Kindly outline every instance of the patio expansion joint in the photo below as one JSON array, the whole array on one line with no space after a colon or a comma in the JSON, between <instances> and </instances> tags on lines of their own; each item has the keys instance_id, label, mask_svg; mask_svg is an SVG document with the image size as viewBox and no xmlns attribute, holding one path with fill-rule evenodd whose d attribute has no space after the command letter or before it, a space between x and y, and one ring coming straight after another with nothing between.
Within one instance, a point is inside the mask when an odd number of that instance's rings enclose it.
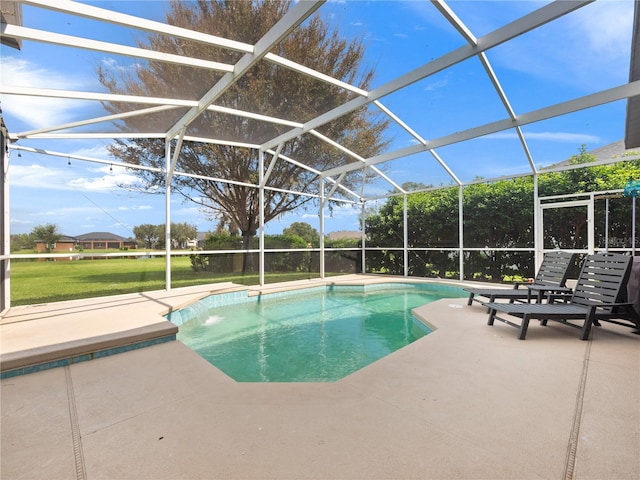
<instances>
[{"instance_id":1,"label":"patio expansion joint","mask_svg":"<svg viewBox=\"0 0 640 480\"><path fill-rule=\"evenodd\" d=\"M578 388L574 410L572 426L569 437L563 477L564 480L573 480L574 476L577 450L579 439L580 426L582 419L582 415L584 400L591 350L592 341L588 341L586 347L583 362L582 370Z\"/></svg>"},{"instance_id":2,"label":"patio expansion joint","mask_svg":"<svg viewBox=\"0 0 640 480\"><path fill-rule=\"evenodd\" d=\"M74 456L74 460L77 480L86 480L87 478L79 424L75 396L71 374L69 365L64 367L68 402L72 441Z\"/></svg>"}]
</instances>

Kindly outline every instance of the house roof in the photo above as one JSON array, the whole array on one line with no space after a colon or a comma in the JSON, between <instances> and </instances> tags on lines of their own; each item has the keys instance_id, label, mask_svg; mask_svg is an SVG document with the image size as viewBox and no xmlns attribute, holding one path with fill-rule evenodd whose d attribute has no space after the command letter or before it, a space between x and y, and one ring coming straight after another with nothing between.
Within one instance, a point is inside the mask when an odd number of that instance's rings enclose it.
<instances>
[{"instance_id":1,"label":"house roof","mask_svg":"<svg viewBox=\"0 0 640 480\"><path fill-rule=\"evenodd\" d=\"M78 240L74 237L64 235L63 234L60 238L59 236L58 242L70 243L74 243Z\"/></svg>"},{"instance_id":2,"label":"house roof","mask_svg":"<svg viewBox=\"0 0 640 480\"><path fill-rule=\"evenodd\" d=\"M596 161L601 161L605 159L615 158L619 158L626 152L630 151L632 149L625 148L625 140L619 140L619 141L594 149L588 152L591 155L595 157Z\"/></svg>"},{"instance_id":3,"label":"house roof","mask_svg":"<svg viewBox=\"0 0 640 480\"><path fill-rule=\"evenodd\" d=\"M342 230L340 231L336 231L328 233L327 236L330 240L353 239L358 239L362 237L362 233L358 231L348 231Z\"/></svg>"},{"instance_id":4,"label":"house roof","mask_svg":"<svg viewBox=\"0 0 640 480\"><path fill-rule=\"evenodd\" d=\"M58 238L57 243L76 243L77 239L75 237L64 235L60 235ZM38 239L37 238L36 243L44 243L44 240Z\"/></svg>"},{"instance_id":5,"label":"house roof","mask_svg":"<svg viewBox=\"0 0 640 480\"><path fill-rule=\"evenodd\" d=\"M130 240L126 238L112 233L106 232L91 232L86 234L78 235L76 238L80 241L125 241Z\"/></svg>"}]
</instances>

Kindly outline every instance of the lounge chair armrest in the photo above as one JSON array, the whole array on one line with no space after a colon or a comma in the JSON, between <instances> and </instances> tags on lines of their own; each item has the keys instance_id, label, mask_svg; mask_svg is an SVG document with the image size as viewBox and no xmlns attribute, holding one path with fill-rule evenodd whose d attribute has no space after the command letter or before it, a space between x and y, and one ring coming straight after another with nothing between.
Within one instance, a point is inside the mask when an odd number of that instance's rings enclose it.
<instances>
[{"instance_id":1,"label":"lounge chair armrest","mask_svg":"<svg viewBox=\"0 0 640 480\"><path fill-rule=\"evenodd\" d=\"M597 308L602 307L606 308L611 307L624 307L633 306L633 302L620 302L616 303L592 303L589 305Z\"/></svg>"},{"instance_id":2,"label":"lounge chair armrest","mask_svg":"<svg viewBox=\"0 0 640 480\"><path fill-rule=\"evenodd\" d=\"M530 290L539 291L549 292L562 293L572 293L573 291L571 288L562 286L546 285L535 284L531 284L527 286Z\"/></svg>"},{"instance_id":3,"label":"lounge chair armrest","mask_svg":"<svg viewBox=\"0 0 640 480\"><path fill-rule=\"evenodd\" d=\"M566 302L571 300L572 296L572 292L568 292L566 293L553 293L548 296L548 303L554 303L557 301L561 301Z\"/></svg>"},{"instance_id":4,"label":"lounge chair armrest","mask_svg":"<svg viewBox=\"0 0 640 480\"><path fill-rule=\"evenodd\" d=\"M615 303L592 303L588 304L589 308L597 310L601 308L613 308L620 307L631 308L633 309L634 304L631 302L619 302Z\"/></svg>"}]
</instances>

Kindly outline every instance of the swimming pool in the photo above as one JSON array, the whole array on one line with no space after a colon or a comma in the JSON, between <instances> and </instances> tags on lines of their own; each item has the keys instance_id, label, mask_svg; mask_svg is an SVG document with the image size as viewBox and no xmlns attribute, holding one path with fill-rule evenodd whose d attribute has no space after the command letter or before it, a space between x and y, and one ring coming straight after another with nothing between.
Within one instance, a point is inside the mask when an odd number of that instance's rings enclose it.
<instances>
[{"instance_id":1,"label":"swimming pool","mask_svg":"<svg viewBox=\"0 0 640 480\"><path fill-rule=\"evenodd\" d=\"M431 329L412 315L411 309L441 298L465 297L461 288L429 284L387 283L362 286L329 286L249 297L246 292L210 296L191 306L168 315L169 320L179 325L178 339L236 381L245 382L322 382L338 380L430 333Z\"/></svg>"}]
</instances>

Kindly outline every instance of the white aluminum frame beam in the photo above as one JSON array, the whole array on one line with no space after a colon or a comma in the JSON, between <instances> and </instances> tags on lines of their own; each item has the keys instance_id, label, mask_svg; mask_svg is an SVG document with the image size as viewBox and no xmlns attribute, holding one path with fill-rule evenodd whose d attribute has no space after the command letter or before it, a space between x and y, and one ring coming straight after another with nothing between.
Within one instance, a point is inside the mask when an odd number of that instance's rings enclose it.
<instances>
[{"instance_id":1,"label":"white aluminum frame beam","mask_svg":"<svg viewBox=\"0 0 640 480\"><path fill-rule=\"evenodd\" d=\"M73 154L58 152L46 149L36 148L17 145L12 145L9 149L23 151L57 157L65 158L69 161L72 159L87 162L116 166L133 169L142 170L159 173L163 172L161 168L144 166L122 162L101 159Z\"/></svg>"},{"instance_id":2,"label":"white aluminum frame beam","mask_svg":"<svg viewBox=\"0 0 640 480\"><path fill-rule=\"evenodd\" d=\"M564 115L578 111L640 95L640 80L635 82L623 85L578 98L539 109L517 116L515 120L508 118L458 132L429 141L427 146L421 145L416 145L397 150L393 152L388 152L365 160L365 165L374 165L413 154L423 151L453 144L520 126ZM337 175L345 171L351 171L355 169L352 165L347 165L322 172L324 176Z\"/></svg>"},{"instance_id":3,"label":"white aluminum frame beam","mask_svg":"<svg viewBox=\"0 0 640 480\"><path fill-rule=\"evenodd\" d=\"M588 4L595 0L576 0L569 2L553 2L498 29L478 39L478 44L475 46L469 45L461 47L400 77L369 92L369 96L354 99L305 123L304 127L294 129L262 144L262 149L272 148L283 141L287 141L333 120L365 105L452 66L478 54L510 40L531 30L535 29Z\"/></svg>"},{"instance_id":4,"label":"white aluminum frame beam","mask_svg":"<svg viewBox=\"0 0 640 480\"><path fill-rule=\"evenodd\" d=\"M321 211L323 210L326 204L330 199L340 185L342 181L346 175L346 173L343 173L336 179L327 195L324 195L324 187L321 188L321 192L323 192L323 196L321 198ZM324 184L325 179L324 177L320 177L321 184Z\"/></svg>"},{"instance_id":5,"label":"white aluminum frame beam","mask_svg":"<svg viewBox=\"0 0 640 480\"><path fill-rule=\"evenodd\" d=\"M171 143L169 140L165 139L165 195L165 239L165 288L167 291L171 289L171 200L171 177L173 173L173 168L169 168L169 164L171 155ZM179 139L178 146L174 152L174 161L177 161L180 146L182 138Z\"/></svg>"},{"instance_id":6,"label":"white aluminum frame beam","mask_svg":"<svg viewBox=\"0 0 640 480\"><path fill-rule=\"evenodd\" d=\"M146 31L199 42L246 53L253 53L253 46L224 38L162 23L89 5L67 0L16 0L20 3L31 6L38 7L82 17L124 26Z\"/></svg>"},{"instance_id":7,"label":"white aluminum frame beam","mask_svg":"<svg viewBox=\"0 0 640 480\"><path fill-rule=\"evenodd\" d=\"M212 35L133 16L67 0L57 0L53 2L49 0L18 0L22 3L69 14L111 23L150 32L184 39L244 53L254 53L254 46L243 42L235 41ZM321 73L272 53L267 53L264 58L271 62L317 79L363 96L367 96L368 92L360 88Z\"/></svg>"},{"instance_id":8,"label":"white aluminum frame beam","mask_svg":"<svg viewBox=\"0 0 640 480\"><path fill-rule=\"evenodd\" d=\"M154 60L227 72L233 72L235 68L231 65L191 58L112 43L96 41L89 39L64 35L17 26L3 24L2 32L8 36L29 40L66 46L78 47L98 51L150 60ZM323 81L346 89L366 97L368 92L273 54L265 54L270 61ZM220 112L289 126L295 128L301 128L304 124L252 113L237 111L233 109L211 105L209 109ZM105 10L94 7L84 8L79 4L72 2L62 2L64 4L53 10L79 14L74 8L79 8L87 17L99 18L100 12L104 14ZM138 28L132 16L117 14L116 17L121 19L119 23ZM143 23L156 33L165 33L160 25L153 22L147 21ZM376 168L374 171L396 188L401 190L399 186ZM85 123L77 122L67 127L75 127L107 120L89 120ZM177 29L181 37L188 38L184 29ZM339 148L346 150L338 144L322 137L326 141ZM35 0L34 5L47 7L49 6ZM400 119L385 109L396 121L401 122ZM252 49L244 49L250 54ZM57 128L51 128L47 131L53 131ZM200 40L213 40L206 38Z\"/></svg>"},{"instance_id":9,"label":"white aluminum frame beam","mask_svg":"<svg viewBox=\"0 0 640 480\"><path fill-rule=\"evenodd\" d=\"M18 145L10 145L8 149L24 151L50 156L63 158L69 160L76 160L114 166L131 169L143 170L158 173L165 173L165 169L144 166L122 162L100 159L38 148L29 147ZM181 176L243 186L253 188L261 187L257 184L207 176L178 171L174 171L172 176ZM319 198L319 194L314 194L283 189L275 187L270 187L265 185L263 189L287 194L300 195L317 198ZM333 200L347 203L355 203L355 202L342 199L337 199ZM327 180L336 183L331 178ZM354 195L353 192L349 192Z\"/></svg>"},{"instance_id":10,"label":"white aluminum frame beam","mask_svg":"<svg viewBox=\"0 0 640 480\"><path fill-rule=\"evenodd\" d=\"M321 140L338 149L349 156L359 161L364 163L365 159L361 156L343 146L337 142L327 137L319 132L315 130L311 130L309 133ZM372 170L395 188L403 192L405 191L396 183L392 180L385 174L376 167L372 167ZM340 177L343 178L344 174Z\"/></svg>"},{"instance_id":11,"label":"white aluminum frame beam","mask_svg":"<svg viewBox=\"0 0 640 480\"><path fill-rule=\"evenodd\" d=\"M460 33L467 41L471 46L477 46L478 40L447 4L442 0L431 0L433 4ZM509 115L514 120L516 119L516 115L490 63L485 52L480 52L478 57L495 90L503 104ZM535 173L537 170L529 149L520 127L516 127L517 134L532 171Z\"/></svg>"},{"instance_id":12,"label":"white aluminum frame beam","mask_svg":"<svg viewBox=\"0 0 640 480\"><path fill-rule=\"evenodd\" d=\"M303 169L322 177L322 172L282 154L278 157L284 160ZM361 196L342 185L337 185L343 192L348 194L356 198L358 202L361 201ZM337 183L337 181L331 178L327 177L326 180L333 183ZM274 154L275 152L272 150L267 150L266 153ZM338 201L343 201L345 200L339 199L332 199Z\"/></svg>"},{"instance_id":13,"label":"white aluminum frame beam","mask_svg":"<svg viewBox=\"0 0 640 480\"><path fill-rule=\"evenodd\" d=\"M42 88L0 84L0 93L11 95L34 96L40 97L79 100L86 100L117 103L116 102L132 103L152 105L171 105L179 107L191 107L198 104L196 100L188 100L157 97L116 94L53 89L48 89Z\"/></svg>"},{"instance_id":14,"label":"white aluminum frame beam","mask_svg":"<svg viewBox=\"0 0 640 480\"><path fill-rule=\"evenodd\" d=\"M316 0L300 2L292 6L282 18L255 44L253 53L246 53L235 65L233 72L225 74L199 101L198 106L194 107L172 126L167 133L167 138L172 138L181 130L192 122L209 106L260 60L276 45L301 23L312 14L323 4L325 0Z\"/></svg>"},{"instance_id":15,"label":"white aluminum frame beam","mask_svg":"<svg viewBox=\"0 0 640 480\"><path fill-rule=\"evenodd\" d=\"M18 134L19 138L26 138L43 134L55 131L64 130L94 124L134 117L148 114L152 114L174 109L179 108L171 105L160 105L158 106L151 107L144 109L134 110L126 112L74 122L47 127L29 131Z\"/></svg>"},{"instance_id":16,"label":"white aluminum frame beam","mask_svg":"<svg viewBox=\"0 0 640 480\"><path fill-rule=\"evenodd\" d=\"M419 142L423 145L427 146L427 141L423 138L409 126L379 101L375 100L373 103L392 119ZM452 170L433 149L428 150L436 160L453 180L459 185L462 183ZM401 189L401 191L405 191Z\"/></svg>"},{"instance_id":17,"label":"white aluminum frame beam","mask_svg":"<svg viewBox=\"0 0 640 480\"><path fill-rule=\"evenodd\" d=\"M46 132L66 128L82 126L106 121L181 107L197 107L199 101L193 100L185 100L169 98L134 96L130 95L97 93L27 87L0 85L0 93L11 95L31 96L90 101L150 104L157 105L156 110L136 110L110 116L100 117L49 128L14 134L13 137L24 138ZM270 123L294 127L302 126L302 123L236 109L214 105L210 105L207 110ZM201 141L205 143L218 143L218 141L204 137ZM159 135L160 132L153 132Z\"/></svg>"},{"instance_id":18,"label":"white aluminum frame beam","mask_svg":"<svg viewBox=\"0 0 640 480\"><path fill-rule=\"evenodd\" d=\"M260 187L264 187L270 176L282 150L284 144L280 144L273 155L269 165L266 172L264 173L262 181L260 183Z\"/></svg>"},{"instance_id":19,"label":"white aluminum frame beam","mask_svg":"<svg viewBox=\"0 0 640 480\"><path fill-rule=\"evenodd\" d=\"M176 167L183 142L186 129L186 127L180 131L178 136L176 144L174 148L173 156L169 164L169 158L167 155L166 166L167 164L166 179L166 183L167 195L169 194L170 190L171 181ZM167 146L167 151L170 152L170 140L166 138L165 142Z\"/></svg>"},{"instance_id":20,"label":"white aluminum frame beam","mask_svg":"<svg viewBox=\"0 0 640 480\"><path fill-rule=\"evenodd\" d=\"M20 3L32 5L141 29L175 36L247 53L233 70L239 72L257 59L261 54L264 59L356 93L361 96L310 121L319 125L361 106L373 103L419 141L420 145L364 160L350 166L318 172L283 156L279 156L324 177L360 201L364 198L345 188L328 175L339 175L366 165L372 167L378 163L425 151L430 152L456 183L462 184L448 166L435 152L434 147L446 145L509 128L515 128L535 173L535 168L519 126L537 121L535 117L543 119L563 114L558 111L564 109L565 113L640 94L640 87L637 82L613 89L613 100L603 100L608 94L604 92L585 97L589 105L578 108L581 98L516 117L485 56L485 51L525 32L538 27L587 4L592 1L568 2L555 2L539 9L479 39L475 38L462 22L449 20L471 45L462 47L371 92L363 90L267 52L256 53L256 47L173 26L70 1L26 0ZM381 97L473 56L479 57L509 113L509 119L474 128L431 141L425 140L378 101ZM77 92L65 92L31 88L2 86L2 91L9 94L30 95L37 91L49 96L82 100L115 101L157 105L161 108L189 107L193 110L201 108L207 97L197 101ZM19 138L149 138L166 138L168 134L159 132L112 134L45 134L50 131L117 119L114 115L18 134ZM262 115L209 105L206 109L290 126L294 129L288 135L295 131L310 131L310 122L304 124ZM184 140L231 145L253 148L264 148L266 144L258 145L205 138L198 138L184 135ZM265 36L283 37L295 26L283 27L280 23ZM297 7L305 18L318 8L322 2L315 2L311 7ZM436 7L445 5L442 1L434 0ZM175 136L183 129L169 133ZM567 105L573 102L574 107L567 109ZM134 115L130 112L123 115Z\"/></svg>"},{"instance_id":21,"label":"white aluminum frame beam","mask_svg":"<svg viewBox=\"0 0 640 480\"><path fill-rule=\"evenodd\" d=\"M60 34L13 25L1 23L0 36L52 44L62 46L84 49L112 54L182 65L224 72L233 72L233 66L228 64L156 51L107 42L93 40L81 37Z\"/></svg>"}]
</instances>

